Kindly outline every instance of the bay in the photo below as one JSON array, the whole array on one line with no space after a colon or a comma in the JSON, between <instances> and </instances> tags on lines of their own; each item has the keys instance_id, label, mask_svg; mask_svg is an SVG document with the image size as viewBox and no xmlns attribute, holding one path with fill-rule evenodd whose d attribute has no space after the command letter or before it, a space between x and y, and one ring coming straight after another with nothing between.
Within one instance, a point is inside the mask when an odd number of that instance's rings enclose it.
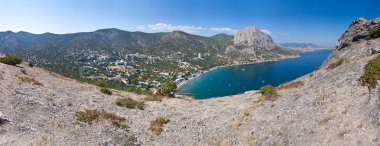
<instances>
[{"instance_id":1,"label":"bay","mask_svg":"<svg viewBox=\"0 0 380 146\"><path fill-rule=\"evenodd\" d=\"M191 96L197 99L206 99L215 97L219 97L238 94L251 90L257 90L261 87L267 85L277 86L281 84L295 79L305 75L313 71L322 64L325 59L331 54L332 50L318 50L320 51L309 52L300 54L299 58L268 62L251 64L230 66L226 67L221 67L203 74L189 81L184 85L178 89L177 93L183 95Z\"/></svg>"}]
</instances>

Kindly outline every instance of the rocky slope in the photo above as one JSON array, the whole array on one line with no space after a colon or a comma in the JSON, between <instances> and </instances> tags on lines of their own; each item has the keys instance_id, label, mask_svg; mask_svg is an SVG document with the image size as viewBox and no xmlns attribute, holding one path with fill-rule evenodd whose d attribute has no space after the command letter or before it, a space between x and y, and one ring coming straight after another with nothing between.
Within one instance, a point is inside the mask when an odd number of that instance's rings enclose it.
<instances>
[{"instance_id":1,"label":"rocky slope","mask_svg":"<svg viewBox=\"0 0 380 146\"><path fill-rule=\"evenodd\" d=\"M46 71L39 68L32 68L21 65L28 75L23 74L20 67L16 67L0 64L0 145L120 145L132 143L146 145L380 145L380 93L378 89L370 93L366 87L360 85L358 78L362 75L365 64L372 58L379 54L375 51L379 46L380 38L374 39L363 37L356 41L351 41L354 37L365 32L379 22L380 18L372 21L356 20L342 36L332 54L319 69L310 74L283 85L278 88L279 95L275 101L264 100L258 92L252 91L233 96L203 100L196 100L184 98L165 99L161 102L157 101L146 101L146 106L144 110L122 108L115 105L115 99L130 97L137 100L144 100L143 96L117 91L112 95L101 94L98 87L81 83ZM74 113L85 109L96 109L115 114L126 119L130 128L124 129L112 125L110 121L102 119L91 124L77 122ZM156 135L149 130L150 121L159 116L164 116L171 120L164 127L163 133ZM20 75L27 76L38 81L44 85L35 85L24 82L19 79ZM340 65L335 63L341 59L345 60ZM341 47L342 42L346 42L345 46Z\"/></svg>"},{"instance_id":2,"label":"rocky slope","mask_svg":"<svg viewBox=\"0 0 380 146\"><path fill-rule=\"evenodd\" d=\"M245 57L252 58L262 58L260 57L266 58L264 57L273 58L280 58L283 56L289 56L296 55L296 51L292 50L289 50L279 46L275 43L273 41L271 37L263 32L259 30L255 27L249 27L239 31L234 37L233 44L230 45L226 48L225 53L230 55L231 56L237 56L241 55Z\"/></svg>"}]
</instances>

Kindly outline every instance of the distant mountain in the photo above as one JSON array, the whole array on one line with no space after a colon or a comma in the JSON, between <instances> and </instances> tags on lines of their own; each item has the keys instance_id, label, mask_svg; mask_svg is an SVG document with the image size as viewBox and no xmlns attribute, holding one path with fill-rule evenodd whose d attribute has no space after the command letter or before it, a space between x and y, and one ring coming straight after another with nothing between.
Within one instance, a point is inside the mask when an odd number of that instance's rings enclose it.
<instances>
[{"instance_id":1,"label":"distant mountain","mask_svg":"<svg viewBox=\"0 0 380 146\"><path fill-rule=\"evenodd\" d=\"M225 53L234 56L241 56L244 58L281 58L284 56L293 56L297 54L297 51L287 49L277 45L278 44L274 43L271 37L265 33L259 30L255 27L249 27L247 28L239 31L235 36L232 44L227 47Z\"/></svg>"},{"instance_id":2,"label":"distant mountain","mask_svg":"<svg viewBox=\"0 0 380 146\"><path fill-rule=\"evenodd\" d=\"M311 43L280 43L279 45L284 47L293 49L294 48L315 48L313 49L318 48L322 48L324 47Z\"/></svg>"},{"instance_id":3,"label":"distant mountain","mask_svg":"<svg viewBox=\"0 0 380 146\"><path fill-rule=\"evenodd\" d=\"M17 32L17 33L9 31L5 32L0 32L0 52L19 56L28 61L55 71L60 73L65 72L75 72L78 68L73 64L80 58L88 55L95 51L101 54L112 54L112 56L125 56L126 54L137 53L148 55L161 56L179 52L186 54L190 57L194 54L201 53L206 53L215 54L219 53L223 54L228 42L232 42L232 37L227 35L216 35L212 37L206 37L190 34L180 31L176 31L165 33L155 33L131 32L113 28L109 29L103 29L92 32L85 32L59 35L50 33L38 34L34 34L26 32Z\"/></svg>"},{"instance_id":4,"label":"distant mountain","mask_svg":"<svg viewBox=\"0 0 380 146\"><path fill-rule=\"evenodd\" d=\"M130 32L117 29L102 29L94 32L90 32L58 35L49 33L41 34L34 34L23 32L14 33L9 31L0 33L0 51L11 52L19 50L40 51L61 51L69 53L76 51L104 50L117 51L117 53L133 53L156 54L163 52L183 51L185 53L214 52L223 52L225 47L225 41L228 41L228 37L206 37L189 34L181 31L175 31L167 33L154 33L134 32Z\"/></svg>"}]
</instances>

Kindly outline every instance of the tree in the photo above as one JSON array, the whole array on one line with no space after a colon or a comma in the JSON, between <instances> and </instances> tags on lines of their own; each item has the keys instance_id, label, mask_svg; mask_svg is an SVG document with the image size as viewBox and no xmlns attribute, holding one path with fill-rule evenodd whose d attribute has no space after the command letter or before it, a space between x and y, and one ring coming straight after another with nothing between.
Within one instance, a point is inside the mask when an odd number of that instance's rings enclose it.
<instances>
[{"instance_id":1,"label":"tree","mask_svg":"<svg viewBox=\"0 0 380 146\"><path fill-rule=\"evenodd\" d=\"M161 94L163 95L172 96L170 97L174 96L174 92L177 88L177 86L175 82L171 81L166 81L168 82L165 82L162 86L160 90Z\"/></svg>"},{"instance_id":2,"label":"tree","mask_svg":"<svg viewBox=\"0 0 380 146\"><path fill-rule=\"evenodd\" d=\"M378 25L374 27L369 30L369 37L373 39L376 38L380 37L380 26L378 23Z\"/></svg>"},{"instance_id":3,"label":"tree","mask_svg":"<svg viewBox=\"0 0 380 146\"><path fill-rule=\"evenodd\" d=\"M273 86L269 85L267 85L260 88L260 90L261 94L266 98L264 99L271 100L275 100L275 99L278 95L276 90Z\"/></svg>"},{"instance_id":4,"label":"tree","mask_svg":"<svg viewBox=\"0 0 380 146\"><path fill-rule=\"evenodd\" d=\"M1 58L0 57L0 62L6 64L15 66L16 65L21 63L22 61L23 60L19 58L14 56L9 55L5 55L5 57Z\"/></svg>"},{"instance_id":5,"label":"tree","mask_svg":"<svg viewBox=\"0 0 380 146\"><path fill-rule=\"evenodd\" d=\"M130 83L134 85L138 85L138 79L134 77L135 78L131 78Z\"/></svg>"}]
</instances>

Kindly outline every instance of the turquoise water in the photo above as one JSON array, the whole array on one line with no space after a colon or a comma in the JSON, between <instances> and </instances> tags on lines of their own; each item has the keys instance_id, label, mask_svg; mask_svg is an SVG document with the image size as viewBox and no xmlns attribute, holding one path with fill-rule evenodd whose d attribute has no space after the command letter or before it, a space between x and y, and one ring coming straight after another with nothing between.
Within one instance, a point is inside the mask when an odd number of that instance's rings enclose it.
<instances>
[{"instance_id":1,"label":"turquoise water","mask_svg":"<svg viewBox=\"0 0 380 146\"><path fill-rule=\"evenodd\" d=\"M234 66L219 68L206 73L190 81L178 90L178 94L186 95L195 97L197 99L204 99L232 95L242 93L251 90L257 90L261 87L269 84L275 86L277 86L285 82L296 79L313 71L322 64L325 59L331 54L332 50L321 50L312 52L302 53L300 58L290 59L280 61Z\"/></svg>"}]
</instances>

